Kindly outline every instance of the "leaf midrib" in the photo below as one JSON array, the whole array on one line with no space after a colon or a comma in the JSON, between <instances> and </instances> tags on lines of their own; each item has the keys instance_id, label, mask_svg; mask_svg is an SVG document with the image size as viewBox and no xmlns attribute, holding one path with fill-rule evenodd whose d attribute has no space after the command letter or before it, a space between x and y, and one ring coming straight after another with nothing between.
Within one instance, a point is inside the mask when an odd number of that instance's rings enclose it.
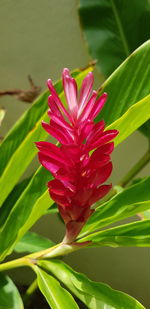
<instances>
[{"instance_id":1,"label":"leaf midrib","mask_svg":"<svg viewBox=\"0 0 150 309\"><path fill-rule=\"evenodd\" d=\"M112 8L112 9L115 19L120 35L121 40L123 45L126 57L128 57L130 55L130 51L127 40L125 36L125 35L121 21L116 7L114 1L115 0L110 0Z\"/></svg>"}]
</instances>

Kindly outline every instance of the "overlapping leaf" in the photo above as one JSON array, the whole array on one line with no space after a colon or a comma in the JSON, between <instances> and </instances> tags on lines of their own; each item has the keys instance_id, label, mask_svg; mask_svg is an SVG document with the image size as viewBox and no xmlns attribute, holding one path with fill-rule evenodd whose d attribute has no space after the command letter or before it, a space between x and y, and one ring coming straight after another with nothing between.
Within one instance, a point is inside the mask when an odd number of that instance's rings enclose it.
<instances>
[{"instance_id":1,"label":"overlapping leaf","mask_svg":"<svg viewBox=\"0 0 150 309\"><path fill-rule=\"evenodd\" d=\"M45 212L45 210L49 208L53 203L49 196L46 183L51 179L50 173L41 166L30 181L28 185L19 198L12 209L7 218L7 219L1 227L0 234L0 259L2 259L10 252L11 252L17 241L22 238L22 237L30 228Z\"/></svg>"},{"instance_id":2,"label":"overlapping leaf","mask_svg":"<svg viewBox=\"0 0 150 309\"><path fill-rule=\"evenodd\" d=\"M54 278L38 267L36 265L34 268L36 272L37 276L38 285L42 293L46 299L48 303L51 307L53 309L75 309L79 308L78 306L71 295L68 291L61 287L60 283Z\"/></svg>"},{"instance_id":3,"label":"overlapping leaf","mask_svg":"<svg viewBox=\"0 0 150 309\"><path fill-rule=\"evenodd\" d=\"M22 300L20 295L15 285L11 279L7 276L6 276L2 273L0 273L0 309L22 309L24 308Z\"/></svg>"},{"instance_id":4,"label":"overlapping leaf","mask_svg":"<svg viewBox=\"0 0 150 309\"><path fill-rule=\"evenodd\" d=\"M146 220L142 221L134 222L133 223L122 225L117 227L102 231L94 233L82 238L80 241L90 241L92 242L90 246L108 246L112 247L125 246L148 247L150 247L150 220Z\"/></svg>"},{"instance_id":5,"label":"overlapping leaf","mask_svg":"<svg viewBox=\"0 0 150 309\"><path fill-rule=\"evenodd\" d=\"M113 289L106 284L94 282L90 280L84 275L76 272L70 267L64 263L58 260L52 260L48 261L39 261L38 263L41 267L55 275L57 279L58 279L74 294L90 309L128 309L126 308L135 309L145 309L139 302L128 295L119 291Z\"/></svg>"},{"instance_id":6,"label":"overlapping leaf","mask_svg":"<svg viewBox=\"0 0 150 309\"><path fill-rule=\"evenodd\" d=\"M110 224L123 219L130 217L134 215L150 208L150 177L147 177L138 183L126 189L118 194L113 198L109 201L98 207L95 212L90 218L87 223L84 227L81 232L81 236L82 236L97 229L110 225Z\"/></svg>"},{"instance_id":7,"label":"overlapping leaf","mask_svg":"<svg viewBox=\"0 0 150 309\"><path fill-rule=\"evenodd\" d=\"M101 92L104 91L108 93L108 99L103 109L98 117L102 117L105 120L107 124L110 124L119 118L132 106L150 94L149 83L150 65L149 61L150 45L150 40L142 45L129 56L112 74L103 84L101 88Z\"/></svg>"},{"instance_id":8,"label":"overlapping leaf","mask_svg":"<svg viewBox=\"0 0 150 309\"><path fill-rule=\"evenodd\" d=\"M125 0L120 1L118 0L105 0L99 1L95 0L91 1L80 0L79 12L82 26L89 46L89 50L93 58L98 60L97 61L98 66L105 77L108 77L136 48L150 38L150 5L149 0L134 0L129 3ZM139 88L138 82L134 73L134 66L131 66L130 82L126 84L126 76L121 76L121 88L126 98L126 92L131 83L135 85L135 87ZM115 103L115 99L109 106L118 117L118 110L123 107L122 104L122 99L120 96L120 103L118 107ZM147 121L140 129L148 138L150 135L150 121ZM143 66L143 73L145 74L149 72L149 64L148 67ZM133 100L129 97L126 104L134 104ZM106 109L105 115L107 120L108 113ZM137 68L140 72L140 62ZM120 87L118 92L117 95L120 95ZM141 89L139 89L139 96L141 93ZM141 96L138 100L144 97Z\"/></svg>"},{"instance_id":9,"label":"overlapping leaf","mask_svg":"<svg viewBox=\"0 0 150 309\"><path fill-rule=\"evenodd\" d=\"M105 77L108 77L121 63L134 50L150 37L150 5L148 0L134 0L130 1L124 0L121 1L117 0L103 0L99 1L95 0L80 0L79 12L82 26L88 43L90 52L93 58L97 59L99 68L103 73Z\"/></svg>"}]
</instances>

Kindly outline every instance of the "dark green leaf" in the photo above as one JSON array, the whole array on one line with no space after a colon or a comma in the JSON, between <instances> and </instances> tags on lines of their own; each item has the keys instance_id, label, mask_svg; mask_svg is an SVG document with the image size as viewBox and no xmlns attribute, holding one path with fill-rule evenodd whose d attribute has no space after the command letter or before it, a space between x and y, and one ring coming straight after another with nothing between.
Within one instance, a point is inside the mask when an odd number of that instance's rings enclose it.
<instances>
[{"instance_id":1,"label":"dark green leaf","mask_svg":"<svg viewBox=\"0 0 150 309\"><path fill-rule=\"evenodd\" d=\"M90 280L84 275L76 272L66 264L58 260L52 260L48 261L39 261L38 264L43 268L55 275L57 279L58 279L74 294L90 309L130 309L145 309L139 302L128 295L119 291L113 289L107 285L102 283L94 282Z\"/></svg>"},{"instance_id":2,"label":"dark green leaf","mask_svg":"<svg viewBox=\"0 0 150 309\"><path fill-rule=\"evenodd\" d=\"M134 50L150 37L150 4L148 0L111 0L80 0L80 5L79 12L83 29L85 33L85 36L88 42L90 52L93 58L98 60L98 65L100 69L106 77L110 75L133 50Z\"/></svg>"},{"instance_id":3,"label":"dark green leaf","mask_svg":"<svg viewBox=\"0 0 150 309\"><path fill-rule=\"evenodd\" d=\"M108 77L136 48L150 38L150 4L149 0L121 0L100 0L102 1L94 0L80 0L80 5L79 12L81 21L89 47L89 50L93 58L97 60L98 66L105 77ZM140 129L147 137L150 137L150 122L146 122ZM132 72L130 75L130 80L126 83L127 86L123 94L125 94L130 84L130 81L134 79L134 67ZM122 86L123 78L120 81L121 88ZM135 88L139 88L138 83ZM112 107L114 106L114 102L112 102ZM122 104L121 99L119 105ZM144 67L146 71L148 68Z\"/></svg>"}]
</instances>

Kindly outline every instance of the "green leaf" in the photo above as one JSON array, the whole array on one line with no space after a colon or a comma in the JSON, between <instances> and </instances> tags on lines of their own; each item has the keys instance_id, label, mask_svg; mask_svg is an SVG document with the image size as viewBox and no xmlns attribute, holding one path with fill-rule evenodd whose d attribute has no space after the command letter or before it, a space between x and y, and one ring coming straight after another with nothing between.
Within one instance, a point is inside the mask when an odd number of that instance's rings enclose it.
<instances>
[{"instance_id":1,"label":"green leaf","mask_svg":"<svg viewBox=\"0 0 150 309\"><path fill-rule=\"evenodd\" d=\"M148 209L148 210L143 212L140 214L142 219L150 219L150 209Z\"/></svg>"},{"instance_id":2,"label":"green leaf","mask_svg":"<svg viewBox=\"0 0 150 309\"><path fill-rule=\"evenodd\" d=\"M148 0L134 0L130 1L124 0L91 0L80 0L80 6L79 11L81 22L88 44L90 52L93 58L98 60L97 64L105 77L109 76L121 63L129 54L144 42L149 39L150 33L150 5Z\"/></svg>"},{"instance_id":3,"label":"green leaf","mask_svg":"<svg viewBox=\"0 0 150 309\"><path fill-rule=\"evenodd\" d=\"M81 232L80 236L86 235L87 233L95 231L95 230L111 224L120 220L130 217L134 215L150 208L150 177L146 177L148 178L145 178L140 182L126 189L118 194L113 198L112 199L96 208L95 213L91 216L86 224L83 228Z\"/></svg>"},{"instance_id":4,"label":"green leaf","mask_svg":"<svg viewBox=\"0 0 150 309\"><path fill-rule=\"evenodd\" d=\"M0 229L1 229L7 218L12 209L20 195L21 195L29 183L32 177L32 176L26 179L25 179L15 186L14 188L8 196L4 202L1 208L0 209Z\"/></svg>"},{"instance_id":5,"label":"green leaf","mask_svg":"<svg viewBox=\"0 0 150 309\"><path fill-rule=\"evenodd\" d=\"M89 1L80 0L80 5L79 12L82 26L89 46L89 50L93 58L97 60L98 66L105 77L108 77L136 48L150 38L150 5L149 0L135 0L131 1L123 0L105 0L99 1L97 0ZM143 74L149 71L148 66L143 67L143 73L140 67L141 65L139 61L139 66L137 62L137 69L133 64L130 69L132 73L128 76L122 76L117 81L116 85L119 90L116 97L109 106L111 110L111 117L115 117L114 112L116 110L115 114L117 114L118 106L123 105L122 98L118 98L118 94L128 95L128 88L130 88L130 83L137 83L133 89L137 92L144 83L137 77L141 76L143 81ZM150 136L150 121L144 124L140 130L148 137ZM130 97L127 100L126 104L135 104ZM116 98L118 99L119 105L116 104ZM124 92L120 91L121 87ZM139 99L143 98L142 95Z\"/></svg>"},{"instance_id":6,"label":"green leaf","mask_svg":"<svg viewBox=\"0 0 150 309\"><path fill-rule=\"evenodd\" d=\"M12 252L13 248L16 244L30 228L45 212L53 203L53 202L50 198L47 188L46 184L52 177L48 171L42 167L40 167L30 181L28 185L21 195L17 201L9 214L7 219L1 227L0 234L0 260L4 259L6 255Z\"/></svg>"},{"instance_id":7,"label":"green leaf","mask_svg":"<svg viewBox=\"0 0 150 309\"><path fill-rule=\"evenodd\" d=\"M137 129L146 121L150 118L150 95L148 95L137 103L130 107L122 116L106 128L109 129L115 129L119 130L119 135L115 138L115 142L114 140L116 146L123 141L129 136Z\"/></svg>"},{"instance_id":8,"label":"green leaf","mask_svg":"<svg viewBox=\"0 0 150 309\"><path fill-rule=\"evenodd\" d=\"M32 253L37 252L51 247L55 244L52 241L47 238L43 237L40 235L33 232L27 232L17 244L14 249L14 251L19 253L26 252Z\"/></svg>"},{"instance_id":9,"label":"green leaf","mask_svg":"<svg viewBox=\"0 0 150 309\"><path fill-rule=\"evenodd\" d=\"M19 293L16 287L11 279L7 276L6 276L2 273L0 273L0 309L23 309L23 303Z\"/></svg>"},{"instance_id":10,"label":"green leaf","mask_svg":"<svg viewBox=\"0 0 150 309\"><path fill-rule=\"evenodd\" d=\"M44 140L49 136L41 127L41 120L49 121L49 118L47 114L47 99L50 92L47 91L39 97L31 107L20 119L14 126L10 131L0 146L1 158L0 173L2 176L0 182L0 187L4 189L1 191L0 200L0 206L14 187L18 180L34 157L37 152L36 148L34 144L35 141ZM92 70L92 68L89 68L81 72L77 71L73 73L73 76L77 76L76 80L78 85L81 85L82 80L88 72ZM55 85L56 90L63 102L64 99L64 94L62 90L62 84L60 80Z\"/></svg>"},{"instance_id":11,"label":"green leaf","mask_svg":"<svg viewBox=\"0 0 150 309\"><path fill-rule=\"evenodd\" d=\"M93 309L133 309L145 309L138 301L126 294L122 292L113 289L107 285L102 283L94 282L89 279L84 275L76 272L70 267L64 263L58 260L52 260L48 261L39 261L38 264L43 268L55 275L57 279L58 279L65 284L67 288L81 300L88 308Z\"/></svg>"},{"instance_id":12,"label":"green leaf","mask_svg":"<svg viewBox=\"0 0 150 309\"><path fill-rule=\"evenodd\" d=\"M140 130L144 135L150 139L150 120L148 120L145 124L140 127Z\"/></svg>"},{"instance_id":13,"label":"green leaf","mask_svg":"<svg viewBox=\"0 0 150 309\"><path fill-rule=\"evenodd\" d=\"M79 308L71 295L68 291L61 287L60 283L54 278L38 267L36 265L34 268L37 274L38 285L42 293L46 299L48 303L51 307L53 309L75 309Z\"/></svg>"},{"instance_id":14,"label":"green leaf","mask_svg":"<svg viewBox=\"0 0 150 309\"><path fill-rule=\"evenodd\" d=\"M112 74L103 84L100 90L100 93L104 92L104 91L108 93L108 99L103 109L98 117L104 119L108 125L110 124L119 118L133 105L145 98L149 93L149 59L148 61L150 50L150 40L142 45L129 56Z\"/></svg>"},{"instance_id":15,"label":"green leaf","mask_svg":"<svg viewBox=\"0 0 150 309\"><path fill-rule=\"evenodd\" d=\"M79 242L89 241L93 242L89 245L93 247L100 246L108 246L112 247L127 246L146 247L150 247L150 220L145 220L143 221L134 222L132 223L123 225L113 228L94 233L80 239Z\"/></svg>"}]
</instances>

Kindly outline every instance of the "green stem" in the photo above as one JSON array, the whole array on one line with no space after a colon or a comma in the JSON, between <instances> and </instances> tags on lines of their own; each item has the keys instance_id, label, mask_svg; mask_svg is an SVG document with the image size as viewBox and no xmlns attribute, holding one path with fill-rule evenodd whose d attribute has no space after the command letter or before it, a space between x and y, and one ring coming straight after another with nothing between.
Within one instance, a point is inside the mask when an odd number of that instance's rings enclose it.
<instances>
[{"instance_id":1,"label":"green stem","mask_svg":"<svg viewBox=\"0 0 150 309\"><path fill-rule=\"evenodd\" d=\"M144 154L144 155L131 169L119 182L118 185L123 187L131 181L134 177L136 175L140 172L141 168L142 170L150 160L150 150L148 151Z\"/></svg>"},{"instance_id":2,"label":"green stem","mask_svg":"<svg viewBox=\"0 0 150 309\"><path fill-rule=\"evenodd\" d=\"M50 255L50 252L56 250L57 246L58 247L62 245L60 244L57 245L52 247L48 249L44 250L34 253L30 254L18 259L0 264L0 271L3 271L24 266L28 266L32 267L32 264L36 263L36 259L37 259L44 256L44 255L49 253Z\"/></svg>"},{"instance_id":3,"label":"green stem","mask_svg":"<svg viewBox=\"0 0 150 309\"><path fill-rule=\"evenodd\" d=\"M12 261L0 264L0 271L4 271L9 269L16 268L24 266L28 266L32 268L33 268L34 264L36 264L38 259L45 258L54 258L59 256L63 256L78 250L89 245L89 240L88 242L80 243L72 243L68 244L64 243L63 242L52 247L48 249L37 252Z\"/></svg>"},{"instance_id":4,"label":"green stem","mask_svg":"<svg viewBox=\"0 0 150 309\"><path fill-rule=\"evenodd\" d=\"M0 271L3 271L8 270L14 268L16 268L24 266L29 266L31 265L31 261L29 260L27 256L17 259L15 259L15 260L7 262L0 264Z\"/></svg>"},{"instance_id":5,"label":"green stem","mask_svg":"<svg viewBox=\"0 0 150 309\"><path fill-rule=\"evenodd\" d=\"M31 296L36 290L38 288L37 279L35 279L28 288L23 298L24 303L27 305L29 305L30 301L31 297L30 299Z\"/></svg>"}]
</instances>

